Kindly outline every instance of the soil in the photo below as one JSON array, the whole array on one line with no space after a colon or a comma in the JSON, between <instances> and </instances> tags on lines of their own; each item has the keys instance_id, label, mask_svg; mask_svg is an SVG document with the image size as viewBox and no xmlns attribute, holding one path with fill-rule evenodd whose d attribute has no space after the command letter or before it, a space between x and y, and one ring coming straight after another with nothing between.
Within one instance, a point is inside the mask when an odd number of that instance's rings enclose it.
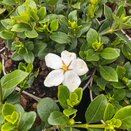
<instances>
[{"instance_id":1,"label":"soil","mask_svg":"<svg viewBox=\"0 0 131 131\"><path fill-rule=\"evenodd\" d=\"M31 88L24 90L27 91L29 93L34 95L40 98L46 97L50 97L54 99L57 99L57 88L55 87L48 88L44 87L44 86L43 82L45 78L49 72L49 71L46 67L44 61L36 60L34 63L34 70L37 70L39 67L39 73L37 77L34 81L31 87ZM2 52L0 54L0 61L2 61L2 56L4 60L4 66L6 73L8 73L16 69L17 69L18 65L19 62L12 61L11 56L12 55L10 51L5 47L5 44L1 38L0 41L0 50L2 49L5 48ZM34 108L36 108L36 101L28 96L24 94L22 94L20 99L20 103L22 104L25 109L26 110L28 111Z\"/></svg>"},{"instance_id":2,"label":"soil","mask_svg":"<svg viewBox=\"0 0 131 131\"><path fill-rule=\"evenodd\" d=\"M40 98L49 97L50 97L56 100L57 98L57 88L55 87L48 88L44 87L44 86L43 82L45 78L49 72L49 70L46 66L44 61L39 60L35 60L34 65L34 70L37 70L39 67L39 73L37 77L34 81L33 85L28 89L26 89L27 92L36 96ZM5 47L5 44L3 40L1 38L0 41L0 50L4 48L5 48L2 52L0 52L0 61L2 61L2 57L4 58L5 64L4 63L5 70L6 72L10 72L18 68L18 62L12 61L11 56L12 55L10 51L6 48ZM87 96L89 96L89 92L87 89L84 93L85 94L80 105L78 107L79 113L78 111L78 116L75 120L85 122L84 115L86 109L88 105L90 100L89 101L89 97L87 99ZM37 102L32 98L24 94L23 93L20 97L20 102L22 106L23 106L26 111L35 110L36 110ZM126 32L131 38L131 30L126 30ZM110 5L114 11L115 9L115 5L113 4L114 5ZM39 117L37 120L37 124L41 123L40 122ZM85 101L87 101L88 103L85 107ZM84 117L81 117L82 116Z\"/></svg>"}]
</instances>

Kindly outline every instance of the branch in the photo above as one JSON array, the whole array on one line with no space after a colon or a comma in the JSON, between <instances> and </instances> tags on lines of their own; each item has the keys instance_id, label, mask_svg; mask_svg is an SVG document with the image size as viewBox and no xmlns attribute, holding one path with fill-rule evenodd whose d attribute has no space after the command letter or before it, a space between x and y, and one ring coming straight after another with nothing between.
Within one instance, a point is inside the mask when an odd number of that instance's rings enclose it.
<instances>
[{"instance_id":1,"label":"branch","mask_svg":"<svg viewBox=\"0 0 131 131\"><path fill-rule=\"evenodd\" d=\"M37 97L36 96L25 91L22 91L22 93L30 97L36 101L37 101L37 102L41 100L41 98ZM4 57L5 56L1 55L2 61L2 70L4 75L6 75L7 74L4 67L5 60L4 62ZM19 92L22 90L18 87L17 86L15 90Z\"/></svg>"},{"instance_id":2,"label":"branch","mask_svg":"<svg viewBox=\"0 0 131 131\"><path fill-rule=\"evenodd\" d=\"M89 79L87 83L83 88L83 91L92 83L94 74L95 74L96 70L95 68L92 74L91 74Z\"/></svg>"}]
</instances>

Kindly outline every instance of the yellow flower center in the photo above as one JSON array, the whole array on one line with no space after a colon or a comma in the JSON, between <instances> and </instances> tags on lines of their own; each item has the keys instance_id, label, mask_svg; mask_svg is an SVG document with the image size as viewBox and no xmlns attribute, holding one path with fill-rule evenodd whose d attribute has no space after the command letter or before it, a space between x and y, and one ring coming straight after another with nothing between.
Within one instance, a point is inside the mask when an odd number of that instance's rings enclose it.
<instances>
[{"instance_id":1,"label":"yellow flower center","mask_svg":"<svg viewBox=\"0 0 131 131\"><path fill-rule=\"evenodd\" d=\"M64 64L63 64L62 68L65 72L66 71L68 70L68 66Z\"/></svg>"}]
</instances>

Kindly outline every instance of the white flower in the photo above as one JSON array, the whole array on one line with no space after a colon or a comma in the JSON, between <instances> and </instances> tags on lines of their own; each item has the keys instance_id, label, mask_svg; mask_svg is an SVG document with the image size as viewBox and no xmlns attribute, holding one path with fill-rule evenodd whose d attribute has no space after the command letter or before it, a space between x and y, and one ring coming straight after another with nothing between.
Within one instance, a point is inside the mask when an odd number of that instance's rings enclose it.
<instances>
[{"instance_id":1,"label":"white flower","mask_svg":"<svg viewBox=\"0 0 131 131\"><path fill-rule=\"evenodd\" d=\"M49 73L44 82L44 85L47 87L57 86L63 83L63 85L67 86L72 93L76 88L78 88L81 83L81 78L80 80L79 76L83 75L88 72L89 69L88 68L86 64L82 59L78 58L76 58L76 54L74 53L69 52L65 50L61 53L61 57L58 56L58 55L51 53L50 53L45 56L45 60L47 67L54 69L54 70Z\"/></svg>"}]
</instances>

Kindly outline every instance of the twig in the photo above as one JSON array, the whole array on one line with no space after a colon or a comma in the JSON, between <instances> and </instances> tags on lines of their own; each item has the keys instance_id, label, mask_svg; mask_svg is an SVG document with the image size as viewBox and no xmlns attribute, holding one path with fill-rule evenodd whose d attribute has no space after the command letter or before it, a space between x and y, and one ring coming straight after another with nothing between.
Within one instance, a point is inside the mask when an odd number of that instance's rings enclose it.
<instances>
[{"instance_id":1,"label":"twig","mask_svg":"<svg viewBox=\"0 0 131 131\"><path fill-rule=\"evenodd\" d=\"M93 94L91 89L90 91L90 97L91 103L93 100ZM93 77L90 78L92 78L90 84L91 87L93 83Z\"/></svg>"},{"instance_id":2,"label":"twig","mask_svg":"<svg viewBox=\"0 0 131 131\"><path fill-rule=\"evenodd\" d=\"M22 91L22 93L28 96L37 101L40 101L41 99L42 98L36 97L36 96L25 91ZM5 56L1 55L2 61L2 70L4 75L6 75L7 74L4 67L5 60L4 62L4 57ZM18 87L17 86L15 90L18 91L22 90Z\"/></svg>"},{"instance_id":3,"label":"twig","mask_svg":"<svg viewBox=\"0 0 131 131\"><path fill-rule=\"evenodd\" d=\"M22 91L22 93L30 97L39 102L41 99L42 98L37 97L32 94L29 93L25 91ZM17 86L15 90L19 92L22 90L18 87Z\"/></svg>"},{"instance_id":4,"label":"twig","mask_svg":"<svg viewBox=\"0 0 131 131\"><path fill-rule=\"evenodd\" d=\"M96 70L95 68L89 79L85 86L83 87L83 91L86 89L91 82L96 71Z\"/></svg>"},{"instance_id":5,"label":"twig","mask_svg":"<svg viewBox=\"0 0 131 131\"><path fill-rule=\"evenodd\" d=\"M6 75L7 74L4 67L5 61L4 62L4 57L1 53L2 63L2 70L4 75Z\"/></svg>"},{"instance_id":6,"label":"twig","mask_svg":"<svg viewBox=\"0 0 131 131\"><path fill-rule=\"evenodd\" d=\"M127 37L129 41L131 41L131 37L127 35L125 31L122 29L121 28L121 32Z\"/></svg>"},{"instance_id":7,"label":"twig","mask_svg":"<svg viewBox=\"0 0 131 131\"><path fill-rule=\"evenodd\" d=\"M0 49L0 53L4 51L6 48L7 47L2 47L4 48Z\"/></svg>"}]
</instances>

